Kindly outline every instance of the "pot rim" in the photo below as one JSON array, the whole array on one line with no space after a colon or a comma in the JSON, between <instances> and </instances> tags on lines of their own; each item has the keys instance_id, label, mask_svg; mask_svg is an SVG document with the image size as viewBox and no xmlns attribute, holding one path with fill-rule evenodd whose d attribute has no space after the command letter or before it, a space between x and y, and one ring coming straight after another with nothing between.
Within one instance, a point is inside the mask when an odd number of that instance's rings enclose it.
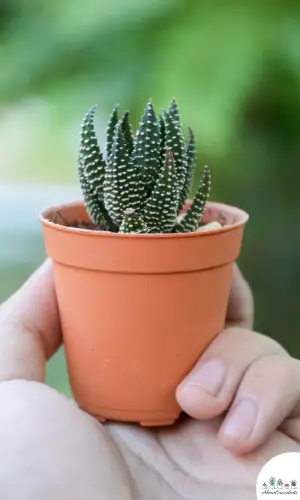
<instances>
[{"instance_id":1,"label":"pot rim","mask_svg":"<svg viewBox=\"0 0 300 500\"><path fill-rule=\"evenodd\" d=\"M50 221L47 217L48 213L57 209L69 208L84 204L84 200L75 201L47 207L42 210L39 215L39 219L43 225L53 229L67 233L71 233L81 235L88 235L92 237L124 238L139 239L143 238L154 239L166 239L175 238L173 239L203 237L218 233L225 233L245 224L249 218L249 214L245 211L237 207L222 203L212 201L207 203L207 208L217 208L221 211L229 212L237 217L237 222L224 226L224 227L203 232L172 233L162 234L164 233L141 234L131 233L127 234L119 233L115 233L107 231L97 231L66 226Z\"/></svg>"}]
</instances>

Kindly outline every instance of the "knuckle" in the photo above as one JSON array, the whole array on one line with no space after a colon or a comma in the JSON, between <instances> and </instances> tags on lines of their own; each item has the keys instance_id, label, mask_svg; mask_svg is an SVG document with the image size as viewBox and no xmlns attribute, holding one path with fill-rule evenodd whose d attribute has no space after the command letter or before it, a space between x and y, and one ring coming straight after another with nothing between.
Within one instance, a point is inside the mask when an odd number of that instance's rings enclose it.
<instances>
[{"instance_id":1,"label":"knuckle","mask_svg":"<svg viewBox=\"0 0 300 500\"><path fill-rule=\"evenodd\" d=\"M274 339L266 335L249 329L238 327L229 327L222 332L222 334L215 340L222 342L225 346L234 347L235 353L238 349L240 353L244 350L248 352L252 351L257 353L257 357L270 354L277 354L285 356L289 356L286 350Z\"/></svg>"},{"instance_id":2,"label":"knuckle","mask_svg":"<svg viewBox=\"0 0 300 500\"><path fill-rule=\"evenodd\" d=\"M272 353L264 356L256 360L253 364L251 368L251 374L261 380L262 374L267 374L269 378L271 376L273 381L280 385L278 387L279 389L281 383L288 386L293 387L295 383L296 377L300 380L300 366L296 366L292 358L283 356L277 353Z\"/></svg>"}]
</instances>

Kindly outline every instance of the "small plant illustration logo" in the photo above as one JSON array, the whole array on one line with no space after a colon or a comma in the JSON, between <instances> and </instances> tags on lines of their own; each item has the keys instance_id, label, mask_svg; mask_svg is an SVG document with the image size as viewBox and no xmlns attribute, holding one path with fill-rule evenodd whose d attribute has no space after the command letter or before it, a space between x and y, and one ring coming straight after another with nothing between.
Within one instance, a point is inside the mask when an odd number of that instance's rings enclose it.
<instances>
[{"instance_id":1,"label":"small plant illustration logo","mask_svg":"<svg viewBox=\"0 0 300 500\"><path fill-rule=\"evenodd\" d=\"M277 486L280 490L281 489L283 488L283 484L284 484L282 479L280 477L277 481Z\"/></svg>"},{"instance_id":2,"label":"small plant illustration logo","mask_svg":"<svg viewBox=\"0 0 300 500\"><path fill-rule=\"evenodd\" d=\"M294 491L289 494L295 494L295 490L299 490L298 489L297 484L297 480L294 480L294 479L289 482L284 482L281 477L277 479L273 476L271 476L268 480L268 484L266 481L262 483L261 489L266 491L263 493L278 494L284 494L284 493L280 491L278 491L283 489L287 490L291 490L293 489ZM286 495L290 492L285 492Z\"/></svg>"},{"instance_id":3,"label":"small plant illustration logo","mask_svg":"<svg viewBox=\"0 0 300 500\"><path fill-rule=\"evenodd\" d=\"M256 490L257 499L266 498L266 495L284 495L284 499L288 495L293 498L296 497L300 499L300 453L290 452L292 453L284 453L273 458L266 463L262 469L257 479Z\"/></svg>"}]
</instances>

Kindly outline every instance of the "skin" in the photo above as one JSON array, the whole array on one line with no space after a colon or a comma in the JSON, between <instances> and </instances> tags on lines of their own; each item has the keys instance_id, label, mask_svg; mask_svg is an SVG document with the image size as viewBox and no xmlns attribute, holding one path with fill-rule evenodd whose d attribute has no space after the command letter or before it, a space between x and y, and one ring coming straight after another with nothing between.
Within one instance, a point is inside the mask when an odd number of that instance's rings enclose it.
<instances>
[{"instance_id":1,"label":"skin","mask_svg":"<svg viewBox=\"0 0 300 500\"><path fill-rule=\"evenodd\" d=\"M266 461L276 454L300 450L300 362L292 358L279 344L263 335L251 331L253 319L253 302L249 287L236 267L235 270L227 316L228 326L207 349L193 370L177 389L177 400L187 414L173 427L151 430L143 429L135 425L113 424L100 424L64 396L43 384L46 360L52 356L61 343L61 336L50 261L46 262L17 293L1 306L0 311L0 486L0 497L9 500L99 500L149 500L254 499L257 475Z\"/></svg>"}]
</instances>

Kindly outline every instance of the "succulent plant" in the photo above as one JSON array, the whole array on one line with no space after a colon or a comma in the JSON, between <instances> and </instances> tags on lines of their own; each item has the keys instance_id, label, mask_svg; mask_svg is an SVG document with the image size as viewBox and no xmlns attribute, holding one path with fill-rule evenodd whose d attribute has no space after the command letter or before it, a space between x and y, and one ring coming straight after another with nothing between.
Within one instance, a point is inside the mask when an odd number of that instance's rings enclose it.
<instances>
[{"instance_id":1,"label":"succulent plant","mask_svg":"<svg viewBox=\"0 0 300 500\"><path fill-rule=\"evenodd\" d=\"M95 106L85 115L82 127L78 170L81 187L87 211L98 229L122 233L158 233L195 232L200 225L210 191L211 179L210 169L205 166L202 178L193 201L184 216L179 216L190 193L196 161L196 148L194 132L189 128L187 143L184 139L177 100L173 99L168 109L157 118L151 99L149 99L134 137L128 111L119 119L118 106L113 109L106 131L106 152L105 159L100 149L95 131L94 119Z\"/></svg>"}]
</instances>

